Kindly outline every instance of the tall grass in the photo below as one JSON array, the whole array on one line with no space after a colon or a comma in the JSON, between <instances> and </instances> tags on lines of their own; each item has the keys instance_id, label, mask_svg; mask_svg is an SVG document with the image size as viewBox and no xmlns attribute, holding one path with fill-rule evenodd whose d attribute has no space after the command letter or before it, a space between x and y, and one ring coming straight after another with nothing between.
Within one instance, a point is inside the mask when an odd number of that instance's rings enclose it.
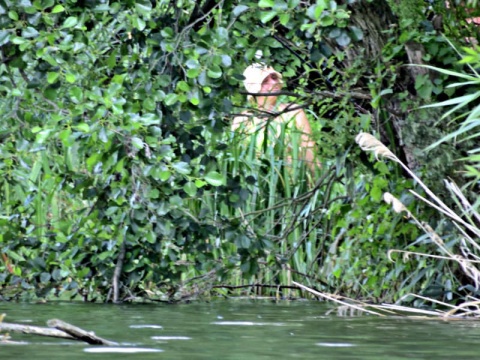
<instances>
[{"instance_id":1,"label":"tall grass","mask_svg":"<svg viewBox=\"0 0 480 360\"><path fill-rule=\"evenodd\" d=\"M412 190L411 193L419 200L432 207L451 222L457 230L455 235L458 237L458 241L448 243L429 225L427 221L418 219L398 198L388 192L384 194L384 201L391 206L395 212L403 214L407 219L411 219L430 239L435 246L437 252L429 253L422 253L400 249L390 249L389 254L390 259L393 253L403 254L403 259L407 261L410 256L431 258L439 261L447 261L458 264L459 271L455 272L453 279L457 282L450 287L454 289L467 289L468 294L463 301L480 301L477 297L480 289L480 272L478 268L480 261L480 246L477 242L480 238L480 215L454 182L446 180L445 184L457 206L457 209L453 209L429 189L416 174L412 171L382 143L370 134L362 133L356 137L356 141L363 150L373 152L377 160L384 158L391 160L399 164L416 182L426 192L427 198ZM423 297L427 301L444 306L450 306L445 303Z\"/></svg>"},{"instance_id":2,"label":"tall grass","mask_svg":"<svg viewBox=\"0 0 480 360\"><path fill-rule=\"evenodd\" d=\"M344 187L333 186L339 180L335 167L326 162L313 172L303 159L300 144L300 134L284 125L278 127L276 136L264 136L262 127L251 133L239 130L228 134L226 140L229 151L218 159L219 166L225 177L231 181L229 197L232 203L218 202L219 197L226 195L215 192L206 193L200 204L195 199L197 211L208 209L212 219L222 219L219 223L220 233L219 238L207 240L215 245L214 253L218 260L236 264L230 270L228 278L222 279L226 285L241 286L251 284L273 285L253 293L257 295L272 295L276 290L275 286L292 286L295 280L311 284L318 284L318 276L323 265L318 259L325 246L325 229L334 216L326 210L335 202L339 203L343 200L345 193ZM241 259L238 254L245 253L244 248L257 258L254 265L245 258ZM230 226L236 227L239 235L234 239L230 238L228 232ZM284 291L282 296L289 296L290 292ZM190 279L199 273L190 273Z\"/></svg>"},{"instance_id":3,"label":"tall grass","mask_svg":"<svg viewBox=\"0 0 480 360\"><path fill-rule=\"evenodd\" d=\"M388 159L400 165L416 182L427 193L426 197L412 190L411 193L420 201L432 207L453 224L457 241L446 242L425 220L421 220L415 215L396 197L390 193L385 192L383 198L385 202L391 206L394 212L401 214L407 219L414 222L426 235L434 246L431 252L419 252L401 249L392 249L387 253L392 262L409 261L412 257L421 258L429 258L439 263L439 266L431 266L431 269L440 268L440 271L452 272L454 283L450 285L451 291L456 293L456 305L431 297L410 293L400 297L396 304L372 304L315 290L299 283L294 283L315 296L340 304L339 313L344 313L344 308L380 316L390 315L413 316L425 316L446 319L452 319L470 317L480 318L480 273L479 269L480 259L480 215L455 183L446 180L445 184L458 208L454 209L449 206L426 186L416 174L412 171L394 154L382 143L369 133L361 133L356 137L356 141L362 150L372 152L377 160ZM426 278L426 272L421 269L417 269L412 273L412 277ZM423 308L402 305L412 301ZM409 286L404 282L400 290L404 290ZM458 267L449 267L447 263L455 263ZM392 256L400 253L400 258ZM465 294L459 300L460 293ZM430 306L428 310L423 307Z\"/></svg>"}]
</instances>

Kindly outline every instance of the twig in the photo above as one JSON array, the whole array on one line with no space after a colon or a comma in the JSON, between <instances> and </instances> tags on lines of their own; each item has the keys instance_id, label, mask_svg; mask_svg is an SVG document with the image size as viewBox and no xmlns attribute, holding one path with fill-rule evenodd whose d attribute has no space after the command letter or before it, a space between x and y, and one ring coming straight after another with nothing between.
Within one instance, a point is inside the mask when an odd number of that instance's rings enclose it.
<instances>
[{"instance_id":1,"label":"twig","mask_svg":"<svg viewBox=\"0 0 480 360\"><path fill-rule=\"evenodd\" d=\"M254 287L267 288L286 289L290 289L301 290L301 288L297 286L282 285L278 285L258 284L249 284L245 285L215 285L211 287L214 288L223 288L232 290L237 289L247 288Z\"/></svg>"}]
</instances>

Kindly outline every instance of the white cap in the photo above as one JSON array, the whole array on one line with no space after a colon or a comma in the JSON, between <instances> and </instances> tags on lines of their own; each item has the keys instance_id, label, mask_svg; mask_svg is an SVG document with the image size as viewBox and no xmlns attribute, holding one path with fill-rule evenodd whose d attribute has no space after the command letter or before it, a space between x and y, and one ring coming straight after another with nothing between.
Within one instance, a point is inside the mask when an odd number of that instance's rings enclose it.
<instances>
[{"instance_id":1,"label":"white cap","mask_svg":"<svg viewBox=\"0 0 480 360\"><path fill-rule=\"evenodd\" d=\"M272 74L276 74L282 83L282 75L275 70L271 67L267 67L266 65L256 63L247 67L243 74L244 78L245 76L244 85L248 93L259 93L261 89L262 84L266 77Z\"/></svg>"}]
</instances>

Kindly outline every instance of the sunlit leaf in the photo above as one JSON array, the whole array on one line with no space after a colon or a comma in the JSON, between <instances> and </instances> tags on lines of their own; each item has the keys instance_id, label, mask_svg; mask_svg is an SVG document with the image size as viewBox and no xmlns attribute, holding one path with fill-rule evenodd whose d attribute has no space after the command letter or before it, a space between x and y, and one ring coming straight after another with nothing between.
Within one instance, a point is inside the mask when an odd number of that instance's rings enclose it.
<instances>
[{"instance_id":1,"label":"sunlit leaf","mask_svg":"<svg viewBox=\"0 0 480 360\"><path fill-rule=\"evenodd\" d=\"M77 25L78 21L77 17L73 16L69 16L64 22L62 27L64 28L68 28L73 27L76 25Z\"/></svg>"},{"instance_id":2,"label":"sunlit leaf","mask_svg":"<svg viewBox=\"0 0 480 360\"><path fill-rule=\"evenodd\" d=\"M260 0L258 3L258 5L260 8L273 7L275 5L275 1L273 0Z\"/></svg>"},{"instance_id":3,"label":"sunlit leaf","mask_svg":"<svg viewBox=\"0 0 480 360\"><path fill-rule=\"evenodd\" d=\"M225 183L225 179L223 175L217 172L213 171L211 171L205 175L205 181L208 183L213 186L220 186L224 184Z\"/></svg>"},{"instance_id":4,"label":"sunlit leaf","mask_svg":"<svg viewBox=\"0 0 480 360\"><path fill-rule=\"evenodd\" d=\"M181 162L177 162L172 165L173 169L180 174L185 175L186 175L190 174L191 170L191 169L190 165L186 162L180 161Z\"/></svg>"},{"instance_id":5,"label":"sunlit leaf","mask_svg":"<svg viewBox=\"0 0 480 360\"><path fill-rule=\"evenodd\" d=\"M243 13L249 9L250 8L246 5L238 5L233 9L232 14L237 17L241 15Z\"/></svg>"},{"instance_id":6,"label":"sunlit leaf","mask_svg":"<svg viewBox=\"0 0 480 360\"><path fill-rule=\"evenodd\" d=\"M195 196L197 191L197 187L194 183L189 181L183 186L183 190L190 196L193 197Z\"/></svg>"},{"instance_id":7,"label":"sunlit leaf","mask_svg":"<svg viewBox=\"0 0 480 360\"><path fill-rule=\"evenodd\" d=\"M58 4L57 6L56 4L52 10L52 13L57 13L64 12L65 10L65 9L62 5Z\"/></svg>"},{"instance_id":8,"label":"sunlit leaf","mask_svg":"<svg viewBox=\"0 0 480 360\"><path fill-rule=\"evenodd\" d=\"M277 17L277 11L273 10L272 11L264 12L260 12L260 19L262 23L267 23L272 20L276 15Z\"/></svg>"}]
</instances>

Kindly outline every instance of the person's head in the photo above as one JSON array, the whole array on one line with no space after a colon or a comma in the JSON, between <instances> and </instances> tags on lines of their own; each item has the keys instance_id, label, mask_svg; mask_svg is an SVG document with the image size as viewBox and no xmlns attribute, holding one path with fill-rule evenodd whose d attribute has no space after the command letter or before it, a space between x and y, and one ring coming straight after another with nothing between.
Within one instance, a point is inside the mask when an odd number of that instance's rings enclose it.
<instances>
[{"instance_id":1,"label":"person's head","mask_svg":"<svg viewBox=\"0 0 480 360\"><path fill-rule=\"evenodd\" d=\"M246 68L243 74L245 78L244 83L247 92L252 93L265 93L276 92L281 90L283 85L282 75L271 67L266 66L261 64L253 64ZM248 95L247 98L250 102L254 99L252 95Z\"/></svg>"}]
</instances>

